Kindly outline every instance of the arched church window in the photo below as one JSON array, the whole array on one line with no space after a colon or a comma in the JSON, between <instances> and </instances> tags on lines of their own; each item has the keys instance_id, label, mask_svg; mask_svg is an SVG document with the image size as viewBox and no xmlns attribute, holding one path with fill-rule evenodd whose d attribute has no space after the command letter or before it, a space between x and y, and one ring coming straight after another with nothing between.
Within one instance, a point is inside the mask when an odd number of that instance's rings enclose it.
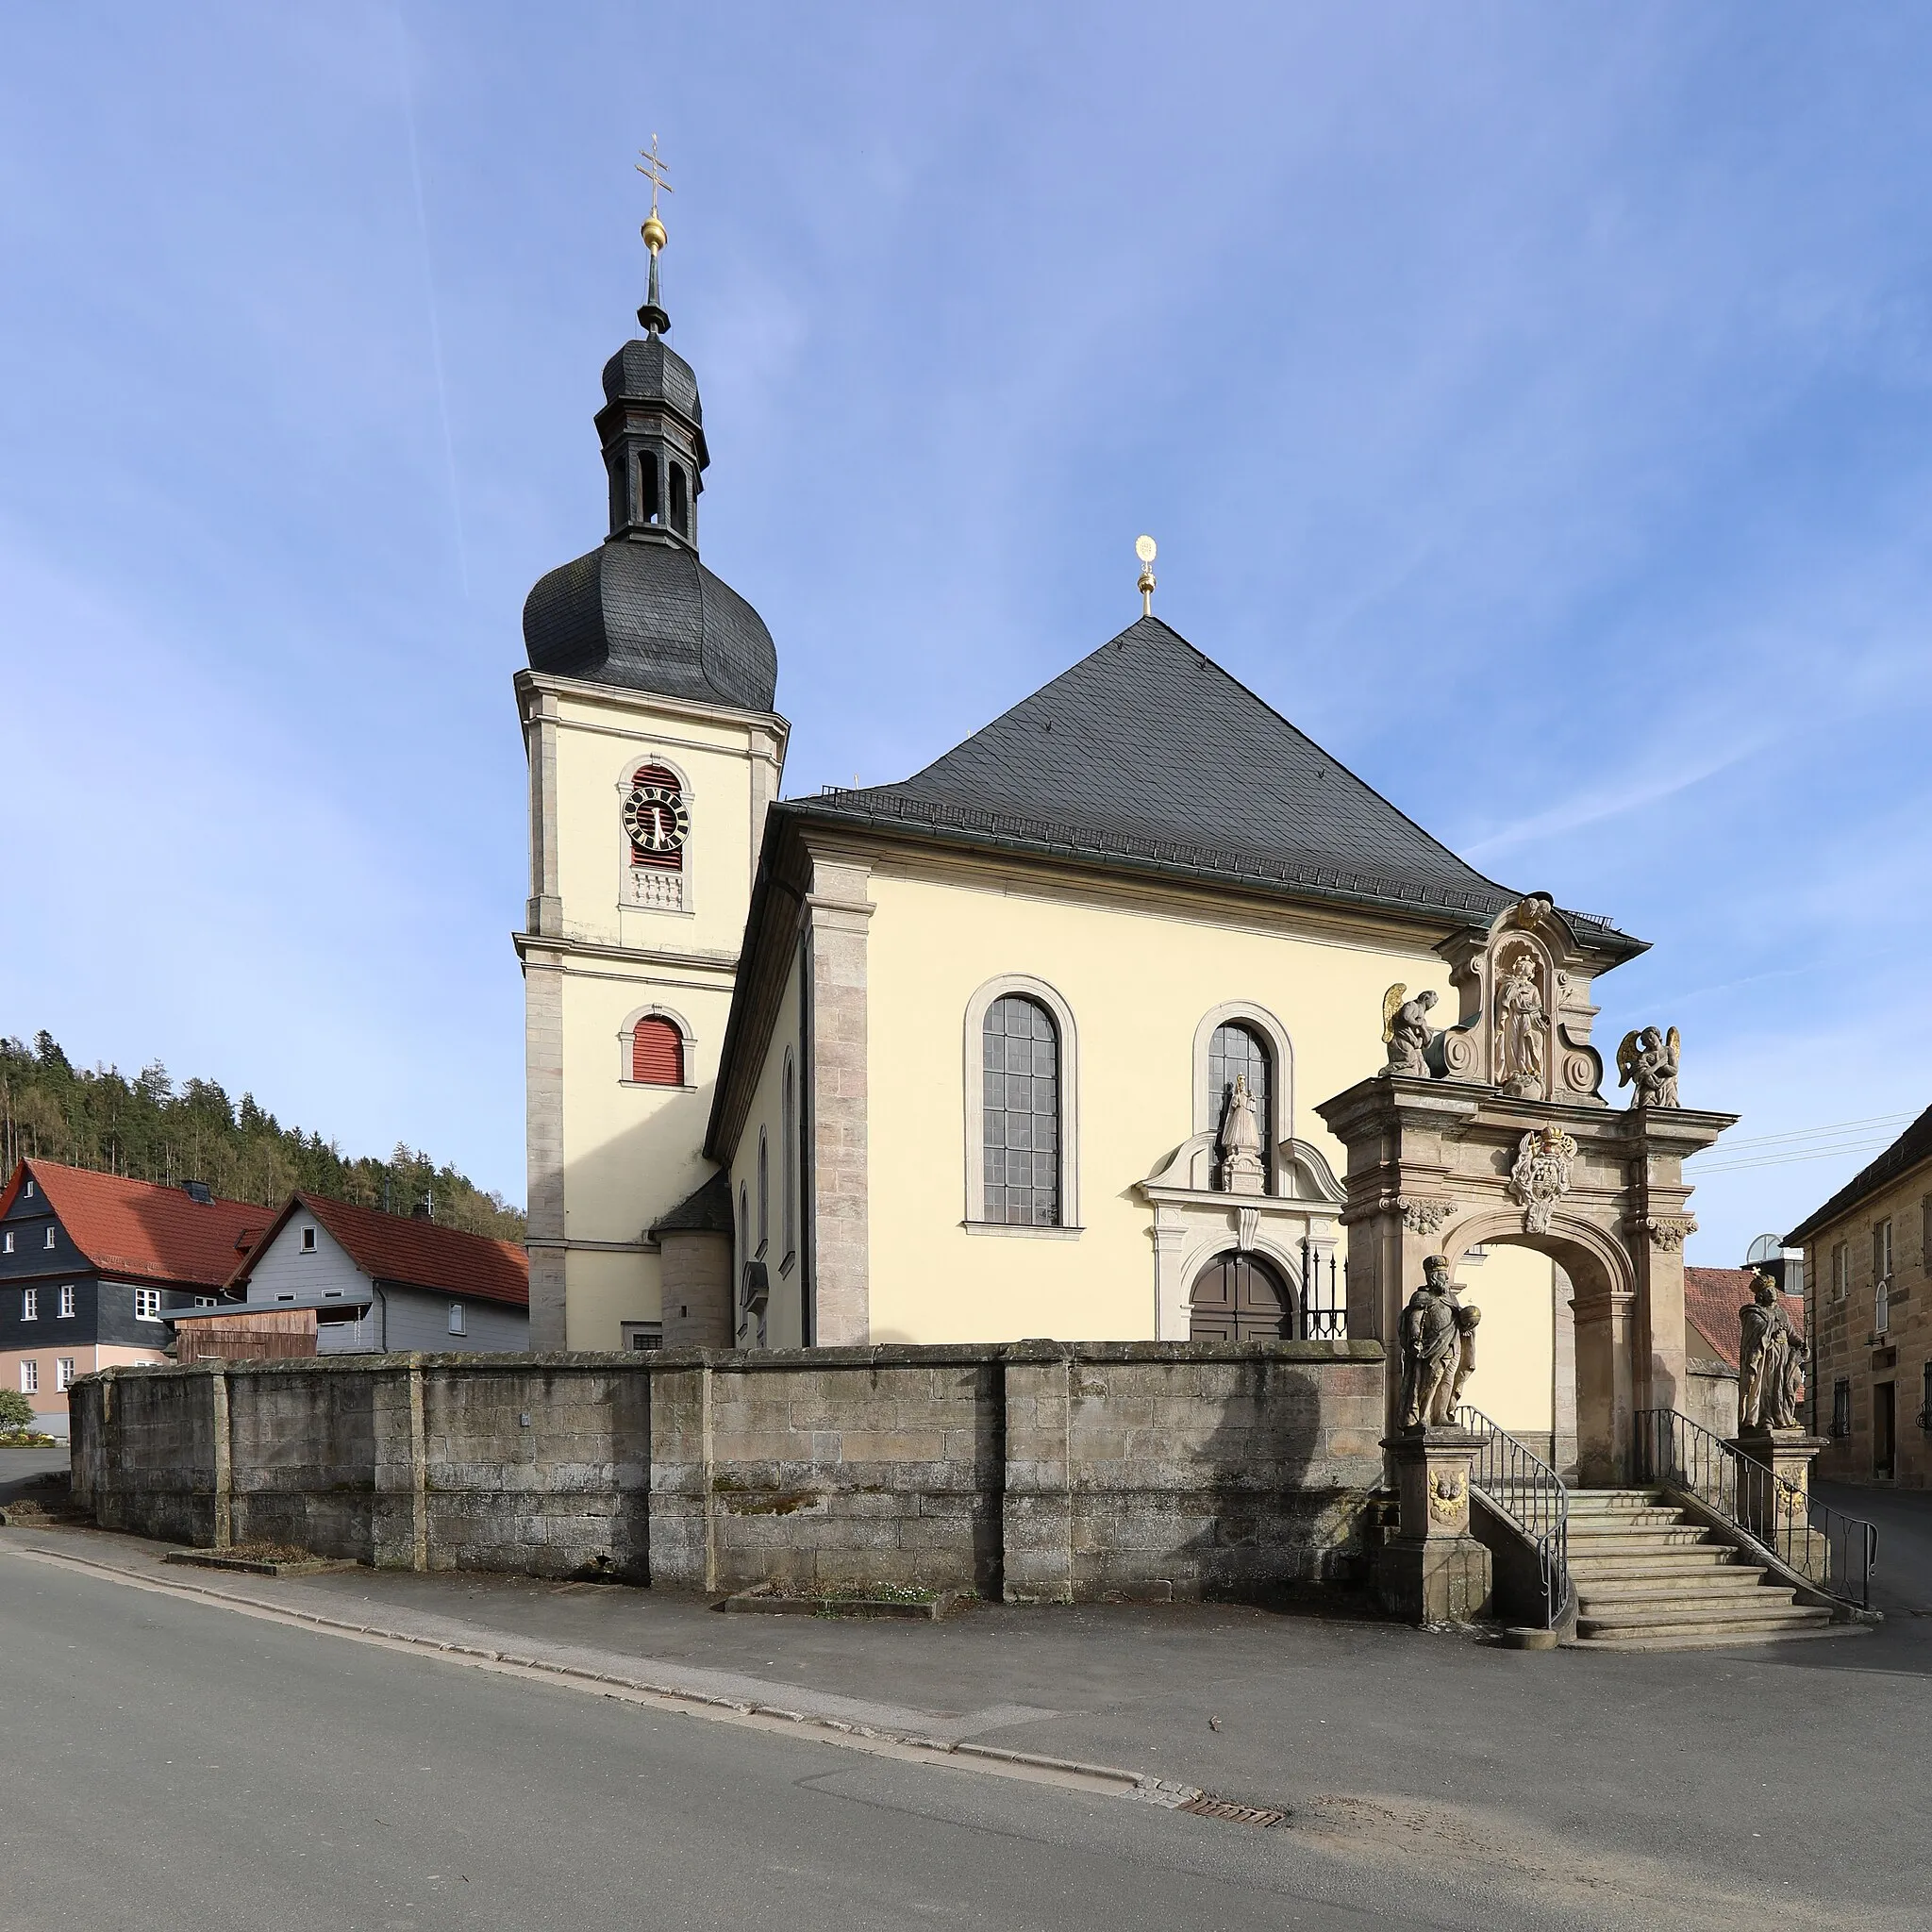
<instances>
[{"instance_id":1,"label":"arched church window","mask_svg":"<svg viewBox=\"0 0 1932 1932\"><path fill-rule=\"evenodd\" d=\"M684 1041L675 1022L655 1014L637 1021L632 1039L632 1080L641 1084L675 1087L684 1085Z\"/></svg>"},{"instance_id":2,"label":"arched church window","mask_svg":"<svg viewBox=\"0 0 1932 1932\"><path fill-rule=\"evenodd\" d=\"M1052 1226L1059 1222L1059 1042L1054 1021L1043 1005L1023 995L1008 994L991 1003L984 1023L983 1094L984 1219L991 1224Z\"/></svg>"},{"instance_id":3,"label":"arched church window","mask_svg":"<svg viewBox=\"0 0 1932 1932\"><path fill-rule=\"evenodd\" d=\"M770 1216L768 1144L765 1130L761 1127L759 1133L758 1158L758 1238L757 1253L763 1256L768 1246Z\"/></svg>"},{"instance_id":4,"label":"arched church window","mask_svg":"<svg viewBox=\"0 0 1932 1932\"><path fill-rule=\"evenodd\" d=\"M796 1202L798 1126L795 1067L791 1053L788 1049L783 1065L781 1112L781 1204L784 1258L789 1260L796 1252Z\"/></svg>"},{"instance_id":5,"label":"arched church window","mask_svg":"<svg viewBox=\"0 0 1932 1932\"><path fill-rule=\"evenodd\" d=\"M689 494L686 472L681 465L673 462L670 466L670 525L675 533L686 539L690 538Z\"/></svg>"},{"instance_id":6,"label":"arched church window","mask_svg":"<svg viewBox=\"0 0 1932 1932\"><path fill-rule=\"evenodd\" d=\"M1218 1135L1222 1132L1229 1102L1238 1079L1245 1078L1247 1091L1254 1101L1256 1123L1259 1128L1266 1167L1271 1170L1275 1141L1272 1108L1273 1067L1267 1044L1257 1030L1241 1023L1219 1024L1211 1036L1208 1058L1208 1075L1213 1131Z\"/></svg>"},{"instance_id":7,"label":"arched church window","mask_svg":"<svg viewBox=\"0 0 1932 1932\"><path fill-rule=\"evenodd\" d=\"M690 813L683 797L682 782L675 772L661 764L648 763L636 768L623 808L624 827L630 842L631 865L665 872L680 872L690 829Z\"/></svg>"}]
</instances>

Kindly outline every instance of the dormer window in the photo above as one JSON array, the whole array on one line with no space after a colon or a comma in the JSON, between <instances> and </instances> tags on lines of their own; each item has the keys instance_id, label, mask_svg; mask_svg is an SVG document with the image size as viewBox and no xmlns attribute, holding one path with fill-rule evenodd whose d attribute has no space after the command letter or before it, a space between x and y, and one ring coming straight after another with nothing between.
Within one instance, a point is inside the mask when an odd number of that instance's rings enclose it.
<instances>
[{"instance_id":1,"label":"dormer window","mask_svg":"<svg viewBox=\"0 0 1932 1932\"><path fill-rule=\"evenodd\" d=\"M304 1253L314 1253L316 1249L316 1230L314 1226L304 1226L301 1231L300 1251Z\"/></svg>"}]
</instances>

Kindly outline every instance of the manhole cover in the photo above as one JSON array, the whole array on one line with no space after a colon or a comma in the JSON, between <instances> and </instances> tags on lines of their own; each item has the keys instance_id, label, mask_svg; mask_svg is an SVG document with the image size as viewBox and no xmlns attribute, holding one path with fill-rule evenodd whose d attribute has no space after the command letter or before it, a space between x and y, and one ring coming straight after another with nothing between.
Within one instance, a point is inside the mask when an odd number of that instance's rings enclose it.
<instances>
[{"instance_id":1,"label":"manhole cover","mask_svg":"<svg viewBox=\"0 0 1932 1932\"><path fill-rule=\"evenodd\" d=\"M1205 1794L1176 1807L1181 1810L1203 1816L1259 1826L1274 1826L1282 1822L1286 1814L1283 1810L1253 1807L1208 1796Z\"/></svg>"}]
</instances>

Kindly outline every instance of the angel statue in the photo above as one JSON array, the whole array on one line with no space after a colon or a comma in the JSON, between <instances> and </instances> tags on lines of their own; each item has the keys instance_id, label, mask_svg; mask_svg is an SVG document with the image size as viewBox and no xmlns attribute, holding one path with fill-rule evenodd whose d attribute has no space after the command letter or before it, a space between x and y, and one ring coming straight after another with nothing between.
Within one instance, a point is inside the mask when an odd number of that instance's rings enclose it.
<instances>
[{"instance_id":1,"label":"angel statue","mask_svg":"<svg viewBox=\"0 0 1932 1932\"><path fill-rule=\"evenodd\" d=\"M1665 1034L1653 1025L1627 1033L1618 1050L1619 1085L1633 1085L1632 1109L1679 1108L1678 1078L1680 1060L1680 1031L1673 1025Z\"/></svg>"},{"instance_id":2,"label":"angel statue","mask_svg":"<svg viewBox=\"0 0 1932 1932\"><path fill-rule=\"evenodd\" d=\"M1427 1078L1426 1053L1435 1034L1427 1020L1428 1011L1437 1002L1438 994L1426 989L1410 1000L1406 985L1398 982L1386 991L1383 1002L1383 1038L1388 1047L1387 1073Z\"/></svg>"}]
</instances>

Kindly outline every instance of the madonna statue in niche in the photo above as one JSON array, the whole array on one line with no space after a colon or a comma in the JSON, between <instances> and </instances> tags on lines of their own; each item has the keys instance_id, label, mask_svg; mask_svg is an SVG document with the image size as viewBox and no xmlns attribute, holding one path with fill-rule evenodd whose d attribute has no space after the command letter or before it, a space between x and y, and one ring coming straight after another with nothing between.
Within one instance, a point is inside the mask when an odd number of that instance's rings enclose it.
<instances>
[{"instance_id":1,"label":"madonna statue in niche","mask_svg":"<svg viewBox=\"0 0 1932 1932\"><path fill-rule=\"evenodd\" d=\"M1534 956L1524 948L1499 961L1493 995L1494 1029L1494 1078L1502 1091L1518 1098L1541 1099L1548 1093L1543 1035L1547 1021Z\"/></svg>"}]
</instances>

